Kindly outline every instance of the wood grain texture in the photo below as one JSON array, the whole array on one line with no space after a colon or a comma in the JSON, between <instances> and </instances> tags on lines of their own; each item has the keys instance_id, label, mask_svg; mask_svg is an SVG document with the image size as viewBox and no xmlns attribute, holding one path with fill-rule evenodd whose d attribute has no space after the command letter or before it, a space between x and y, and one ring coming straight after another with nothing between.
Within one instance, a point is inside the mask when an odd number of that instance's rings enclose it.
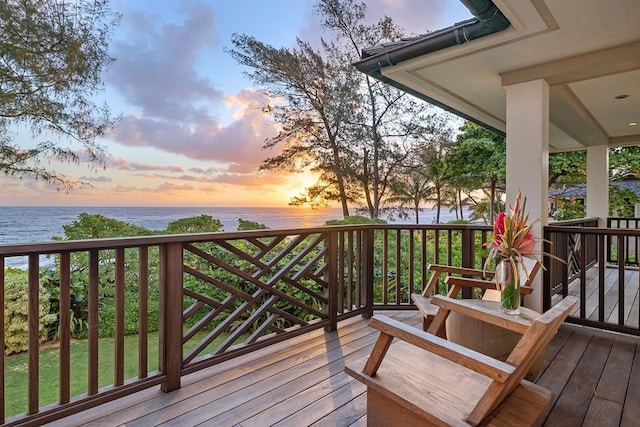
<instances>
[{"instance_id":1,"label":"wood grain texture","mask_svg":"<svg viewBox=\"0 0 640 427\"><path fill-rule=\"evenodd\" d=\"M91 407L81 413L47 424L53 427L136 425L153 425L153 419L171 426L171 420L181 415L189 408L194 419L226 421L222 425L257 427L269 425L309 426L330 418L336 427L346 427L353 417L344 415L351 412L360 412L360 416L351 426L366 426L366 410L361 403L367 394L364 385L348 376L339 368L340 364L348 364L369 354L378 335L377 331L366 326L367 322L358 317L338 322L338 331L325 334L322 330L317 330L230 360L184 377L181 389L165 394L157 388L145 390L118 400ZM542 375L538 381L543 386L556 392L556 401L560 400L573 375L578 373L579 363L591 340L595 335L613 341L621 336L565 323L547 348ZM621 426L636 426L640 415L640 360L635 357L629 380L619 384L620 389L627 391L621 422ZM417 311L384 312L393 319L419 327L422 317ZM558 419L566 421L563 425L581 425L559 412ZM589 406L583 406L579 420L585 420ZM345 413L336 417L331 414L342 409ZM225 407L224 411L215 410L217 403ZM628 337L629 341L637 345L638 338ZM563 408L556 405L553 409L556 413ZM217 425L205 420L202 425ZM601 378L603 374L596 372L595 376ZM291 374L277 374L293 370ZM289 379L282 383L283 375ZM595 416L593 422L601 421Z\"/></svg>"}]
</instances>

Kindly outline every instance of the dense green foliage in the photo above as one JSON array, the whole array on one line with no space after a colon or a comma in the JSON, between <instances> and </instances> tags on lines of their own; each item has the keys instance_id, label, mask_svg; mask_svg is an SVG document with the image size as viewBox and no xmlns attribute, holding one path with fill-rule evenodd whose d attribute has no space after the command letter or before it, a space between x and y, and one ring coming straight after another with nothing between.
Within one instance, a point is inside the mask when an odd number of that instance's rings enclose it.
<instances>
[{"instance_id":1,"label":"dense green foliage","mask_svg":"<svg viewBox=\"0 0 640 427\"><path fill-rule=\"evenodd\" d=\"M64 237L55 237L56 240L74 240L171 234L211 232L222 231L222 225L219 220L207 215L185 218L170 222L165 230L155 231L143 227L95 214L82 213L72 223L63 225ZM87 253L81 252L72 254L71 287L71 308L70 312L72 337L77 338L86 338L88 323L88 284L89 257ZM116 254L114 250L103 250L98 252L98 270L100 279L98 292L99 306L99 336L105 337L113 336L115 324L115 299L114 290L115 260ZM126 267L125 272L125 334L138 333L139 263L139 255L137 250L127 248L124 253ZM149 331L157 330L159 318L159 292L158 249L151 246L149 250L148 273L148 317ZM55 257L55 269L44 269L41 274L41 284L50 296L51 312L56 313L55 319L49 326L49 338L58 337L59 281L59 257ZM242 226L259 228L265 226L248 221Z\"/></svg>"},{"instance_id":2,"label":"dense green foliage","mask_svg":"<svg viewBox=\"0 0 640 427\"><path fill-rule=\"evenodd\" d=\"M28 298L29 294L27 273L22 270L11 268L7 268L4 273L4 319L5 353L8 354L26 351L28 347ZM44 341L47 337L47 326L55 320L55 314L50 313L49 293L44 287L40 287L39 300L39 338L40 342Z\"/></svg>"},{"instance_id":3,"label":"dense green foliage","mask_svg":"<svg viewBox=\"0 0 640 427\"><path fill-rule=\"evenodd\" d=\"M326 221L326 225L351 225L374 224L383 224L387 222L383 219L377 218L370 218L359 215L353 215L355 216L350 216L343 219L339 219Z\"/></svg>"},{"instance_id":4,"label":"dense green foliage","mask_svg":"<svg viewBox=\"0 0 640 427\"><path fill-rule=\"evenodd\" d=\"M258 262L239 257L238 253L260 253L260 245L270 245L271 237L260 238L260 242L241 239L230 241L231 247L213 241L192 244L196 249L204 252L217 261L213 264L195 253L185 250L183 263L203 275L184 274L183 287L195 295L225 303L214 319L209 320L203 330L212 330L245 303L246 298L238 298L228 290L234 289L244 295L255 295L252 303L256 308L268 302L269 293L263 293L260 287L235 272L253 273L257 265L274 263L265 273L261 273L261 281L268 282L279 269L288 266L288 275L293 275L316 257L317 249L308 251L304 249L316 238L312 236L299 242L292 251L284 250L292 242L286 239L278 243ZM408 303L408 277L412 275L416 287L425 281L420 277L423 261L416 259L410 262L407 256L411 239L414 249L421 247L423 235L402 230L396 237L391 230L387 237L387 265L383 266L383 234L375 232L374 273L377 298L382 296L382 285L386 278L388 299ZM173 221L162 231L154 231L102 216L83 213L73 223L64 225L65 239L141 236L172 232L180 233L218 231L221 227L220 222L212 217L201 216ZM71 298L71 333L74 338L86 338L88 325L89 257L85 252L72 253L70 290ZM100 250L98 254L98 295L99 337L113 336L115 324L115 257L119 256L115 250ZM134 248L121 251L126 266L124 276L125 334L137 333L139 328L138 312L140 291L139 270L139 250ZM316 282L301 277L299 288L286 281L279 280L273 284L274 288L318 312L324 311L321 301L315 296L322 296L326 291ZM151 247L148 252L147 281L149 331L157 330L159 319L159 254L157 248ZM41 271L41 283L44 294L54 316L50 318L48 336L55 339L58 333L59 289L59 259L55 257L55 268ZM452 233L453 243L452 254L446 253L447 233L425 233L427 252L432 254L424 263L451 257L454 264L459 262L460 235L456 232ZM189 328L199 324L210 312L211 307L203 304L189 294L185 294L182 308L191 314L185 318L185 326ZM282 298L273 307L308 321L318 317L310 311ZM342 220L328 221L327 225L382 224L384 220L353 216ZM244 322L252 311L247 310L229 325L232 329ZM263 225L250 221L240 221L240 226L249 229L264 229ZM285 317L275 322L280 328L291 326ZM351 246L345 239L342 248L352 247L355 252L359 250L356 241ZM396 259L396 245L398 241L401 247L401 259ZM440 253L436 256L434 252L436 238L441 241L438 245ZM351 274L355 277L358 273L354 270ZM277 257L277 261L269 261L273 257ZM346 238L356 235L344 234Z\"/></svg>"},{"instance_id":5,"label":"dense green foliage","mask_svg":"<svg viewBox=\"0 0 640 427\"><path fill-rule=\"evenodd\" d=\"M192 233L215 232L223 231L222 223L217 219L214 218L209 215L201 215L195 217L185 218L173 221L169 223L166 229L162 234L185 234Z\"/></svg>"},{"instance_id":6,"label":"dense green foliage","mask_svg":"<svg viewBox=\"0 0 640 427\"><path fill-rule=\"evenodd\" d=\"M263 229L267 229L270 228L263 224L258 223L253 221L242 219L238 219L238 228L237 226L238 231L257 230Z\"/></svg>"}]
</instances>

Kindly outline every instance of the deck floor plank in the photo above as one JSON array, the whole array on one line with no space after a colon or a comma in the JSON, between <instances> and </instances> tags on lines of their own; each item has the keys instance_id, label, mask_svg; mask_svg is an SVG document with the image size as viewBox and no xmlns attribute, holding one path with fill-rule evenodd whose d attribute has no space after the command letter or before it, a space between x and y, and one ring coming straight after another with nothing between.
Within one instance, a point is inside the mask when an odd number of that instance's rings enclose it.
<instances>
[{"instance_id":1,"label":"deck floor plank","mask_svg":"<svg viewBox=\"0 0 640 427\"><path fill-rule=\"evenodd\" d=\"M569 381L556 402L545 424L552 426L582 426L585 414L585 409L589 407L597 384L605 365L612 346L612 340L593 334L586 349Z\"/></svg>"},{"instance_id":2,"label":"deck floor plank","mask_svg":"<svg viewBox=\"0 0 640 427\"><path fill-rule=\"evenodd\" d=\"M633 363L635 352L635 343L629 341L621 338L622 339L615 339L605 366L595 392L595 396L615 402L622 405L624 401Z\"/></svg>"},{"instance_id":3,"label":"deck floor plank","mask_svg":"<svg viewBox=\"0 0 640 427\"><path fill-rule=\"evenodd\" d=\"M625 427L630 426L637 426L640 419L640 343L636 342L636 348L632 367L626 394L622 417L620 425Z\"/></svg>"},{"instance_id":4,"label":"deck floor plank","mask_svg":"<svg viewBox=\"0 0 640 427\"><path fill-rule=\"evenodd\" d=\"M613 401L594 396L590 404L584 419L581 425L584 427L614 427L619 426L622 412L622 405Z\"/></svg>"},{"instance_id":5,"label":"deck floor plank","mask_svg":"<svg viewBox=\"0 0 640 427\"><path fill-rule=\"evenodd\" d=\"M196 425L237 406L242 402L258 398L264 392L280 386L294 380L299 373L299 365L305 363L306 369L310 371L325 367L333 362L334 358L344 356L346 344L358 339L368 337L367 344L372 345L376 338L370 329L359 329L337 339L332 340L325 345L319 345L303 353L298 354L268 365L256 370L248 371L243 376L223 384L217 384L212 388L199 394L194 398L171 405L169 415L166 410L161 418L155 417L151 414L134 421L129 425L143 427L152 425Z\"/></svg>"},{"instance_id":6,"label":"deck floor plank","mask_svg":"<svg viewBox=\"0 0 640 427\"><path fill-rule=\"evenodd\" d=\"M554 394L556 402L562 395L563 391L570 380L591 339L591 334L585 333L582 329L574 328L563 328L569 331L570 335L566 340L560 351L554 358L538 379L537 383L551 390ZM556 340L555 336L550 345L554 345Z\"/></svg>"},{"instance_id":7,"label":"deck floor plank","mask_svg":"<svg viewBox=\"0 0 640 427\"><path fill-rule=\"evenodd\" d=\"M247 427L274 425L283 426L315 426L366 427L366 390L364 385L354 380L343 372L345 362L368 355L378 332L367 327L367 321L357 318L341 322L337 332L317 331L262 349L255 353L228 361L185 377L181 389L167 394L152 389L95 408L51 424L58 426L118 426L193 425ZM640 415L640 356L635 356L640 338L608 333L580 326L564 324L548 347L538 383L556 392L556 400L545 426L598 425L636 425ZM417 327L421 326L421 317L415 310L383 314Z\"/></svg>"}]
</instances>

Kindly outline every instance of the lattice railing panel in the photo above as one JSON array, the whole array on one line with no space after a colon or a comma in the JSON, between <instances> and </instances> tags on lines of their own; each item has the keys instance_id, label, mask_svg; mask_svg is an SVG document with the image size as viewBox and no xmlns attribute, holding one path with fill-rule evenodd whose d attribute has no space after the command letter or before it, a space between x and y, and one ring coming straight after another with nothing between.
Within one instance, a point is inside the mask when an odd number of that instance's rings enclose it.
<instances>
[{"instance_id":1,"label":"lattice railing panel","mask_svg":"<svg viewBox=\"0 0 640 427\"><path fill-rule=\"evenodd\" d=\"M291 236L278 236L263 238L224 240L184 245L183 321L185 325L183 339L185 365L201 354L220 355L232 348L242 347L295 328L299 328L329 319L325 308L328 302L327 292L328 288L327 236L324 232Z\"/></svg>"}]
</instances>

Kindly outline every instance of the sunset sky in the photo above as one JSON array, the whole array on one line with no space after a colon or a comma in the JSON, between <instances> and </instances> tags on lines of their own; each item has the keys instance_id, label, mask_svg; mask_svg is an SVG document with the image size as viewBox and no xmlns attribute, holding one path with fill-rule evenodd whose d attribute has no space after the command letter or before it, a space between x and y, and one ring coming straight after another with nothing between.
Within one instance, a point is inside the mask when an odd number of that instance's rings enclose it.
<instances>
[{"instance_id":1,"label":"sunset sky","mask_svg":"<svg viewBox=\"0 0 640 427\"><path fill-rule=\"evenodd\" d=\"M218 0L188 1L166 0L111 0L112 8L122 13L122 21L111 42L111 54L117 60L104 77L105 91L102 95L114 113L123 115L115 134L100 140L109 154L106 169L96 169L86 165L73 166L51 163L51 167L79 180L91 182L94 187L64 192L28 177L18 178L0 177L0 205L134 206L287 206L288 200L312 183L308 176L258 172L258 167L265 158L274 154L261 149L266 138L275 135L275 126L260 112L263 100L258 88L242 75L243 69L224 50L231 48L232 33L244 33L276 47L289 47L295 44L296 37L317 43L320 36L320 26L313 10L315 0ZM472 16L457 0L367 0L368 16L373 22L388 14L411 36L436 30ZM22 147L34 143L28 133L18 131L15 139Z\"/></svg>"}]
</instances>

